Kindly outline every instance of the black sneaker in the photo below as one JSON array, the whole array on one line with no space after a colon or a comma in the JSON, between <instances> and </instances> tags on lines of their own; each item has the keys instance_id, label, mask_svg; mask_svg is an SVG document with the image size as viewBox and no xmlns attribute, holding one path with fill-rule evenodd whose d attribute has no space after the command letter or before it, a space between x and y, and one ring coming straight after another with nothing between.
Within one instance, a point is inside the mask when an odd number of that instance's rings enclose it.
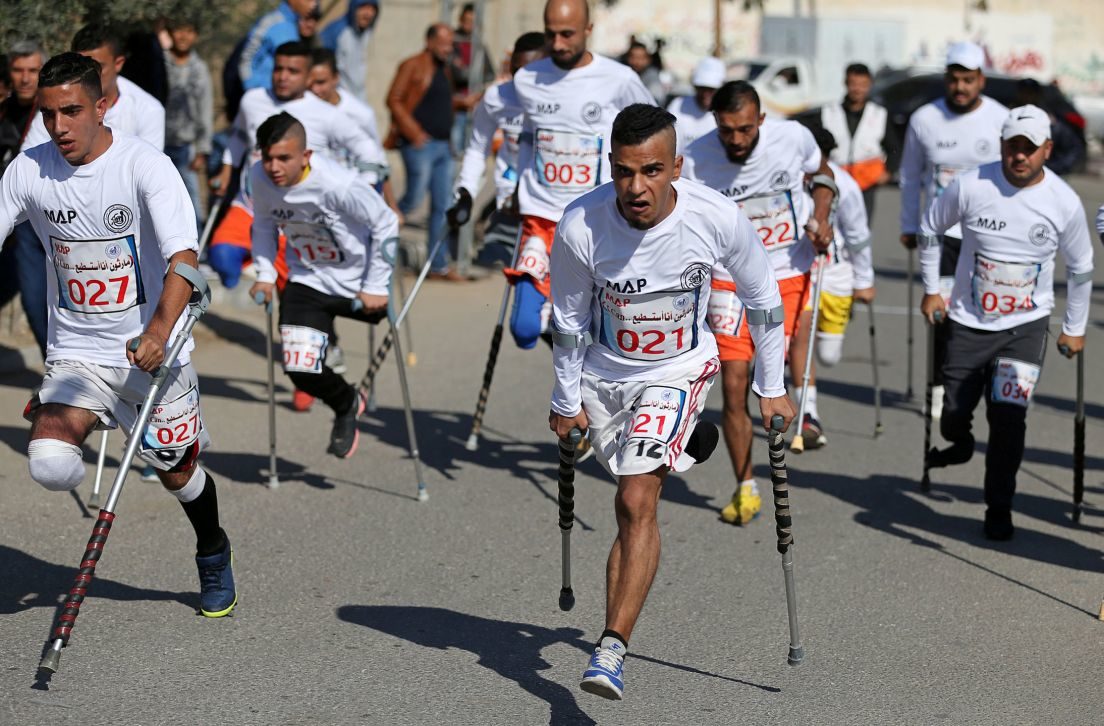
<instances>
[{"instance_id":1,"label":"black sneaker","mask_svg":"<svg viewBox=\"0 0 1104 726\"><path fill-rule=\"evenodd\" d=\"M984 525L984 534L987 539L997 541L1007 541L1012 539L1014 535L1014 527L1012 523L1011 509L989 507L986 511Z\"/></svg>"},{"instance_id":2,"label":"black sneaker","mask_svg":"<svg viewBox=\"0 0 1104 726\"><path fill-rule=\"evenodd\" d=\"M972 440L968 442L957 442L944 449L931 448L928 453L927 462L928 468L940 468L967 463L973 457L974 444Z\"/></svg>"},{"instance_id":3,"label":"black sneaker","mask_svg":"<svg viewBox=\"0 0 1104 726\"><path fill-rule=\"evenodd\" d=\"M715 424L709 421L699 420L696 425L694 430L688 438L684 452L698 463L706 461L714 451L719 441L719 432Z\"/></svg>"},{"instance_id":4,"label":"black sneaker","mask_svg":"<svg viewBox=\"0 0 1104 726\"><path fill-rule=\"evenodd\" d=\"M349 458L355 453L359 440L358 417L363 414L366 406L365 398L360 391L355 389L354 394L355 398L348 411L336 416L331 433L331 439L327 452L340 458Z\"/></svg>"}]
</instances>

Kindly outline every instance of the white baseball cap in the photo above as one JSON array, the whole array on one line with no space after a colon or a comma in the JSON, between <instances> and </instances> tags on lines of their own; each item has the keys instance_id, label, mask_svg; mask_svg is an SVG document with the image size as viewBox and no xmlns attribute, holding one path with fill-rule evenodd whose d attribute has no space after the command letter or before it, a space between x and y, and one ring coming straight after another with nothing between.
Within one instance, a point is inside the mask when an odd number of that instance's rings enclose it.
<instances>
[{"instance_id":1,"label":"white baseball cap","mask_svg":"<svg viewBox=\"0 0 1104 726\"><path fill-rule=\"evenodd\" d=\"M725 82L726 69L723 61L714 57L705 57L698 62L693 71L691 79L691 84L696 87L719 89Z\"/></svg>"},{"instance_id":2,"label":"white baseball cap","mask_svg":"<svg viewBox=\"0 0 1104 726\"><path fill-rule=\"evenodd\" d=\"M1002 140L1008 140L1018 136L1023 136L1027 138L1036 146L1042 146L1045 141L1051 139L1051 124L1049 115L1043 110L1033 105L1025 105L1012 110L1002 126L1001 135Z\"/></svg>"},{"instance_id":3,"label":"white baseball cap","mask_svg":"<svg viewBox=\"0 0 1104 726\"><path fill-rule=\"evenodd\" d=\"M985 67L985 52L980 46L971 42L959 42L951 45L948 49L946 61L946 66L960 66L969 70L979 70Z\"/></svg>"}]
</instances>

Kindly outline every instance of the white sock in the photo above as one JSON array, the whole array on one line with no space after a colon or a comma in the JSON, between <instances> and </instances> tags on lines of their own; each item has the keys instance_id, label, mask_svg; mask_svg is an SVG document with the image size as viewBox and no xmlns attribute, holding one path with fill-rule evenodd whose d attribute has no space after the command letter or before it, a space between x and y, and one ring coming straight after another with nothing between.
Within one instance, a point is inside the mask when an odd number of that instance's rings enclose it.
<instances>
[{"instance_id":1,"label":"white sock","mask_svg":"<svg viewBox=\"0 0 1104 726\"><path fill-rule=\"evenodd\" d=\"M807 395L805 408L805 412L815 418L819 419L819 415L817 407L817 390L815 385L810 385L807 390Z\"/></svg>"},{"instance_id":2,"label":"white sock","mask_svg":"<svg viewBox=\"0 0 1104 726\"><path fill-rule=\"evenodd\" d=\"M185 486L178 490L171 491L171 493L183 503L187 503L195 500L201 495L205 487L207 480L207 476L202 467L197 466L191 477Z\"/></svg>"},{"instance_id":3,"label":"white sock","mask_svg":"<svg viewBox=\"0 0 1104 726\"><path fill-rule=\"evenodd\" d=\"M759 491L757 481L753 478L751 478L746 480L739 483L739 488L742 488L746 485L750 486L751 489L754 494L758 495Z\"/></svg>"}]
</instances>

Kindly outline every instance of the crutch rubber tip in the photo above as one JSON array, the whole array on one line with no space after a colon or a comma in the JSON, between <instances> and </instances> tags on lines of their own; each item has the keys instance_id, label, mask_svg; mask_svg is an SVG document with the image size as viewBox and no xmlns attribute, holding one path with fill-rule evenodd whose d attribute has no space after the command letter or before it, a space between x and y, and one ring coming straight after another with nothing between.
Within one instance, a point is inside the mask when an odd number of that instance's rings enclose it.
<instances>
[{"instance_id":1,"label":"crutch rubber tip","mask_svg":"<svg viewBox=\"0 0 1104 726\"><path fill-rule=\"evenodd\" d=\"M374 395L370 395L366 403L366 412L372 413L377 410L377 404Z\"/></svg>"},{"instance_id":2,"label":"crutch rubber tip","mask_svg":"<svg viewBox=\"0 0 1104 726\"><path fill-rule=\"evenodd\" d=\"M417 357L415 352L412 351L407 354L407 365L414 368L417 364Z\"/></svg>"},{"instance_id":3,"label":"crutch rubber tip","mask_svg":"<svg viewBox=\"0 0 1104 726\"><path fill-rule=\"evenodd\" d=\"M54 674L58 671L60 664L60 659L61 653L51 647L42 658L38 667L39 671L50 674Z\"/></svg>"},{"instance_id":4,"label":"crutch rubber tip","mask_svg":"<svg viewBox=\"0 0 1104 726\"><path fill-rule=\"evenodd\" d=\"M1100 621L1104 621L1104 601L1102 601L1098 618Z\"/></svg>"},{"instance_id":5,"label":"crutch rubber tip","mask_svg":"<svg viewBox=\"0 0 1104 726\"><path fill-rule=\"evenodd\" d=\"M1081 505L1075 505L1072 514L1072 521L1075 523L1079 523L1081 518Z\"/></svg>"},{"instance_id":6,"label":"crutch rubber tip","mask_svg":"<svg viewBox=\"0 0 1104 726\"><path fill-rule=\"evenodd\" d=\"M465 446L466 450L473 452L478 450L479 442L479 438L478 434L472 433L467 440Z\"/></svg>"},{"instance_id":7,"label":"crutch rubber tip","mask_svg":"<svg viewBox=\"0 0 1104 726\"><path fill-rule=\"evenodd\" d=\"M929 492L931 489L931 483L929 475L925 473L922 478L920 483L920 487L921 491L925 492Z\"/></svg>"},{"instance_id":8,"label":"crutch rubber tip","mask_svg":"<svg viewBox=\"0 0 1104 726\"><path fill-rule=\"evenodd\" d=\"M277 489L281 486L278 477L275 475L270 475L269 479L266 485L267 489L273 490Z\"/></svg>"},{"instance_id":9,"label":"crutch rubber tip","mask_svg":"<svg viewBox=\"0 0 1104 726\"><path fill-rule=\"evenodd\" d=\"M417 500L420 502L425 502L429 500L429 496L424 484L419 484L417 496Z\"/></svg>"},{"instance_id":10,"label":"crutch rubber tip","mask_svg":"<svg viewBox=\"0 0 1104 726\"><path fill-rule=\"evenodd\" d=\"M790 450L795 453L803 453L804 449L804 443L802 434L796 434L793 439L790 446Z\"/></svg>"},{"instance_id":11,"label":"crutch rubber tip","mask_svg":"<svg viewBox=\"0 0 1104 726\"><path fill-rule=\"evenodd\" d=\"M571 588L561 588L559 596L559 608L564 612L572 610L575 604L575 597Z\"/></svg>"},{"instance_id":12,"label":"crutch rubber tip","mask_svg":"<svg viewBox=\"0 0 1104 726\"><path fill-rule=\"evenodd\" d=\"M789 665L795 667L800 665L804 658L804 650L803 646L796 647L791 646L789 652L787 661Z\"/></svg>"},{"instance_id":13,"label":"crutch rubber tip","mask_svg":"<svg viewBox=\"0 0 1104 726\"><path fill-rule=\"evenodd\" d=\"M874 430L874 437L877 438L884 432L884 428L882 424L877 424Z\"/></svg>"},{"instance_id":14,"label":"crutch rubber tip","mask_svg":"<svg viewBox=\"0 0 1104 726\"><path fill-rule=\"evenodd\" d=\"M88 504L88 508L99 509L100 505L100 498L99 494L93 494L89 499Z\"/></svg>"}]
</instances>

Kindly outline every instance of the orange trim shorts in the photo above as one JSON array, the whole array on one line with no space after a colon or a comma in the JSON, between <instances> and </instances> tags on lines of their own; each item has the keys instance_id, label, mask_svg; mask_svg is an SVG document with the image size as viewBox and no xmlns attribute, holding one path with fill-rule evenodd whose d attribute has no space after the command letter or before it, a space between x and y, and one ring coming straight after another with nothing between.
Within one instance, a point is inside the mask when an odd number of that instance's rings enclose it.
<instances>
[{"instance_id":1,"label":"orange trim shorts","mask_svg":"<svg viewBox=\"0 0 1104 726\"><path fill-rule=\"evenodd\" d=\"M795 332L800 313L809 303L811 292L810 273L797 276L778 281L779 288L785 313L786 347L788 356L789 344ZM735 361L750 362L754 356L755 349L745 315L735 336L721 334L716 337L721 362ZM714 281L712 285L715 289L734 290L732 283Z\"/></svg>"},{"instance_id":2,"label":"orange trim shorts","mask_svg":"<svg viewBox=\"0 0 1104 726\"><path fill-rule=\"evenodd\" d=\"M239 247L251 252L251 230L253 215L246 209L236 204L231 204L230 208L213 233L211 240L211 245L228 244ZM277 288L282 291L288 279L288 268L286 260L286 239L282 233L278 239L278 249L274 264L277 274Z\"/></svg>"},{"instance_id":3,"label":"orange trim shorts","mask_svg":"<svg viewBox=\"0 0 1104 726\"><path fill-rule=\"evenodd\" d=\"M519 240L520 249L515 260L515 266L503 271L508 280L514 285L526 275L532 278L538 291L547 298L550 298L550 279L549 275L550 255L557 223L543 218L523 214L521 233Z\"/></svg>"}]
</instances>

